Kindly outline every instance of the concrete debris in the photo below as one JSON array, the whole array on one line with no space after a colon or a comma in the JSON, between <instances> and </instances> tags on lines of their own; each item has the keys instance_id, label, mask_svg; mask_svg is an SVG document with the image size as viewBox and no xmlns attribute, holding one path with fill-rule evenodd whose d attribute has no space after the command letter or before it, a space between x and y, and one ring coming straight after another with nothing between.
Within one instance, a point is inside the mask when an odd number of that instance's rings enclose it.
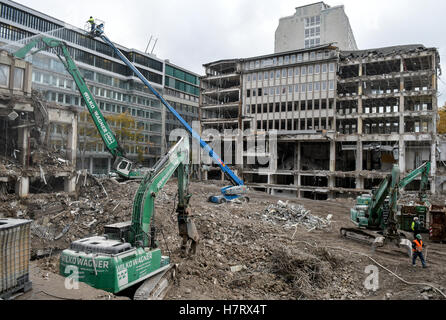
<instances>
[{"instance_id":1,"label":"concrete debris","mask_svg":"<svg viewBox=\"0 0 446 320\"><path fill-rule=\"evenodd\" d=\"M242 270L243 268L243 266L241 265L237 265L235 266L231 266L230 268L231 272L237 272Z\"/></svg>"},{"instance_id":2,"label":"concrete debris","mask_svg":"<svg viewBox=\"0 0 446 320\"><path fill-rule=\"evenodd\" d=\"M421 292L422 287L416 286L409 287L404 283L384 278L381 288L376 292L364 288L364 268L371 263L367 259L337 250L327 249L324 245L344 248L355 251L361 249L361 245L343 240L339 235L338 229L332 228L333 222L345 224L349 222L348 210L355 201L317 201L296 199L293 203L255 191L250 192L250 203L218 205L206 201L209 196L220 191L219 181L215 183L202 183L192 182L189 189L192 195L191 208L201 240L196 255L192 258L182 258L175 209L177 201L177 180L171 179L155 199L156 213L152 222L156 225L160 249L170 257L172 262L178 264L177 273L178 280L168 292L167 299L228 299L247 300L258 299L364 299L441 299L436 292L429 290ZM71 242L85 237L103 234L104 225L131 220L133 197L140 184L136 181L120 183L113 179L85 176L78 178L77 195L63 193L31 194L25 199L10 198L0 206L0 215L13 218L20 210L24 217L35 220L31 226L32 263L49 274L48 285L59 272L59 260L61 250L68 248ZM406 279L413 277L415 270L407 263L391 253L381 254L377 250L377 260ZM439 276L444 278L444 255L429 242L429 250L439 261L420 275L426 283L436 282ZM363 246L364 252L369 255L369 246ZM104 187L110 197L105 197ZM383 271L382 277L389 276Z\"/></svg>"},{"instance_id":3,"label":"concrete debris","mask_svg":"<svg viewBox=\"0 0 446 320\"><path fill-rule=\"evenodd\" d=\"M332 215L328 215L326 219L313 215L312 215L310 210L305 209L305 207L301 205L293 205L288 203L288 201L284 202L280 200L275 204L268 205L264 212L262 216L266 221L270 221L276 224L278 221L283 222L285 227L295 227L298 225L302 225L308 229L309 232L315 229L324 229L330 227Z\"/></svg>"},{"instance_id":4,"label":"concrete debris","mask_svg":"<svg viewBox=\"0 0 446 320\"><path fill-rule=\"evenodd\" d=\"M392 55L404 53L421 52L425 51L429 49L424 46L420 44L414 44L412 45L404 45L385 47L380 48L363 50L349 51L340 51L340 57L344 59L349 58L365 58L370 56L379 57L384 57Z\"/></svg>"}]
</instances>

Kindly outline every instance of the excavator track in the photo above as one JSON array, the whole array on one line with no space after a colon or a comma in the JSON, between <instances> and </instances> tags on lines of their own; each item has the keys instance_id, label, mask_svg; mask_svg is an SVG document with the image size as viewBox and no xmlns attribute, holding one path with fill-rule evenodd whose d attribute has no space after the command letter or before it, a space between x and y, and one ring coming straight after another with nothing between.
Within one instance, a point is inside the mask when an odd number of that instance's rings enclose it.
<instances>
[{"instance_id":1,"label":"excavator track","mask_svg":"<svg viewBox=\"0 0 446 320\"><path fill-rule=\"evenodd\" d=\"M133 300L163 300L165 296L173 284L176 276L176 266L171 264L166 268L166 269L145 280L134 293Z\"/></svg>"},{"instance_id":2,"label":"excavator track","mask_svg":"<svg viewBox=\"0 0 446 320\"><path fill-rule=\"evenodd\" d=\"M379 233L375 231L368 232L360 229L354 228L341 228L340 231L341 236L345 238L354 240L366 243L370 245L373 253L378 247L383 247L390 240L385 237ZM395 243L397 247L405 250L410 258L412 254L411 245L411 241L407 239L407 235L403 232L399 232L400 237L398 241Z\"/></svg>"}]
</instances>

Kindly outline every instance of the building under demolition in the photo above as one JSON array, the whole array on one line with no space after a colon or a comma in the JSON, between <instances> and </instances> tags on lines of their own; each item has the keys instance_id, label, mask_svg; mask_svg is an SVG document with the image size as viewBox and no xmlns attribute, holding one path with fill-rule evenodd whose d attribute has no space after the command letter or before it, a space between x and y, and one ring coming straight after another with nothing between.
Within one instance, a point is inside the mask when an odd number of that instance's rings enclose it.
<instances>
[{"instance_id":1,"label":"building under demolition","mask_svg":"<svg viewBox=\"0 0 446 320\"><path fill-rule=\"evenodd\" d=\"M221 151L224 160L239 169L246 183L257 190L315 199L323 199L366 192L377 186L390 171L394 163L398 164L403 175L419 166L425 161L432 161L430 189L434 193L442 180L436 174L438 158L436 123L437 119L437 75L439 71L439 55L437 49L416 45L398 46L358 51L342 51L332 44L322 46L243 59L226 60L205 64L206 74L201 80L202 89L200 115L202 131L205 135L207 129L218 129L225 142ZM277 143L259 143L259 137L270 137L273 132L277 137ZM205 178L221 178L219 171L212 169L204 174ZM419 181L413 181L405 190L417 189ZM237 132L224 133L224 129L241 129ZM256 146L249 142L253 138L258 140ZM229 150L227 141L233 141L233 146ZM268 158L267 163L258 160Z\"/></svg>"}]
</instances>

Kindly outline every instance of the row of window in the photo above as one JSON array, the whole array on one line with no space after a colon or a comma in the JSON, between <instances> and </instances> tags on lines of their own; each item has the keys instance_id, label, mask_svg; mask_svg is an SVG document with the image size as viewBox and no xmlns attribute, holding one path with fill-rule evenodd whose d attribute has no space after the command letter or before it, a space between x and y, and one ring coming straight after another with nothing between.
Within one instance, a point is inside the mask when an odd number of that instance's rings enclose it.
<instances>
[{"instance_id":1,"label":"row of window","mask_svg":"<svg viewBox=\"0 0 446 320\"><path fill-rule=\"evenodd\" d=\"M304 47L307 48L313 47L315 46L319 46L321 44L320 39L320 37L316 37L318 38L306 39L305 42Z\"/></svg>"},{"instance_id":2,"label":"row of window","mask_svg":"<svg viewBox=\"0 0 446 320\"><path fill-rule=\"evenodd\" d=\"M30 33L26 31L1 23L0 24L0 37L4 39L8 39L12 41L18 41L32 36L33 34Z\"/></svg>"},{"instance_id":3,"label":"row of window","mask_svg":"<svg viewBox=\"0 0 446 320\"><path fill-rule=\"evenodd\" d=\"M154 111L150 110L146 110L127 106L114 104L98 100L96 102L101 110L104 111L118 114L127 112L134 117L144 118L159 121L161 121L161 112ZM50 91L46 91L46 100L68 105L80 106L85 107L85 101L78 96L62 93Z\"/></svg>"},{"instance_id":4,"label":"row of window","mask_svg":"<svg viewBox=\"0 0 446 320\"><path fill-rule=\"evenodd\" d=\"M149 147L146 145L133 145L123 144L122 146L127 154L131 154L135 155L141 153L147 155L160 155L160 148ZM105 148L103 143L99 143L87 142L85 148L85 152L107 152ZM55 140L51 143L58 151L62 146L60 141ZM147 142L145 141L139 141L142 142Z\"/></svg>"},{"instance_id":5,"label":"row of window","mask_svg":"<svg viewBox=\"0 0 446 320\"><path fill-rule=\"evenodd\" d=\"M323 81L319 82L298 84L285 86L281 86L252 89L247 89L246 94L246 98L258 96L292 94L294 90L294 92L299 93L311 92L327 91L327 82L329 90L334 90L334 79L329 81Z\"/></svg>"},{"instance_id":6,"label":"row of window","mask_svg":"<svg viewBox=\"0 0 446 320\"><path fill-rule=\"evenodd\" d=\"M1 17L32 29L37 30L43 33L53 31L52 36L62 39L67 41L112 57L116 57L116 55L110 47L101 41L95 40L85 35L72 30L67 29L61 26L13 7L1 3L0 15ZM124 54L130 58L129 60L145 66L163 72L163 64L156 60L131 52L133 53ZM28 32L10 26L2 25L0 27L0 33L3 38L16 41L32 35ZM83 60L91 60L91 54L84 52L87 56ZM121 65L126 69L128 67ZM78 49L70 48L71 49L77 50Z\"/></svg>"},{"instance_id":7,"label":"row of window","mask_svg":"<svg viewBox=\"0 0 446 320\"><path fill-rule=\"evenodd\" d=\"M244 66L245 70L250 70L280 65L306 61L310 60L320 60L325 58L329 58L331 55L329 49L324 51L313 51L309 53L307 52L296 54L276 57L254 61L246 62Z\"/></svg>"},{"instance_id":8,"label":"row of window","mask_svg":"<svg viewBox=\"0 0 446 320\"><path fill-rule=\"evenodd\" d=\"M199 96L200 92L198 87L191 85L179 80L166 76L165 77L165 86L190 94L197 96Z\"/></svg>"},{"instance_id":9,"label":"row of window","mask_svg":"<svg viewBox=\"0 0 446 320\"><path fill-rule=\"evenodd\" d=\"M168 100L167 102L178 112L182 113L183 112L191 113L199 115L198 114L198 107L193 106ZM173 115L170 116L174 117ZM171 113L167 114L170 115L170 114Z\"/></svg>"},{"instance_id":10,"label":"row of window","mask_svg":"<svg viewBox=\"0 0 446 320\"><path fill-rule=\"evenodd\" d=\"M199 97L194 96L192 95L186 94L182 92L175 90L166 87L165 89L164 87L164 95L168 95L182 99L187 100L189 100L193 102L199 102Z\"/></svg>"},{"instance_id":11,"label":"row of window","mask_svg":"<svg viewBox=\"0 0 446 320\"><path fill-rule=\"evenodd\" d=\"M332 109L333 105L332 100L328 103L324 99L319 105L319 101L314 101L314 105L311 100L307 101L303 100L303 101L286 102L278 103L280 102L265 104L267 103L261 104L246 105L246 113L252 113L250 114L258 113L288 112L296 111L315 110L321 110Z\"/></svg>"},{"instance_id":12,"label":"row of window","mask_svg":"<svg viewBox=\"0 0 446 320\"><path fill-rule=\"evenodd\" d=\"M33 29L38 30L43 33L60 28L62 28L62 26L53 23L49 21L36 16L18 9L2 3L0 11L0 17L17 23Z\"/></svg>"},{"instance_id":13,"label":"row of window","mask_svg":"<svg viewBox=\"0 0 446 320\"><path fill-rule=\"evenodd\" d=\"M313 65L306 66L284 69L260 73L251 73L246 76L247 81L260 81L270 79L278 78L282 77L283 78L297 76L302 75L300 76L308 75L324 73L331 72L335 71L335 63L329 63L331 64Z\"/></svg>"},{"instance_id":14,"label":"row of window","mask_svg":"<svg viewBox=\"0 0 446 320\"><path fill-rule=\"evenodd\" d=\"M97 97L102 97L122 102L127 102L151 107L156 108L160 108L160 102L157 100L135 95L124 94L116 91L95 86L90 86L90 91ZM56 76L56 75L38 71L33 71L32 79L34 83L44 84L63 89L75 91L77 92L77 88L73 80L60 77ZM62 103L68 103L64 100L65 101L58 101ZM78 105L79 101L75 104ZM70 101L72 100L70 97Z\"/></svg>"},{"instance_id":15,"label":"row of window","mask_svg":"<svg viewBox=\"0 0 446 320\"><path fill-rule=\"evenodd\" d=\"M313 26L320 25L321 23L321 16L319 15L315 16L307 17L305 19L305 28L307 28Z\"/></svg>"},{"instance_id":16,"label":"row of window","mask_svg":"<svg viewBox=\"0 0 446 320\"><path fill-rule=\"evenodd\" d=\"M305 38L308 38L320 36L320 26L316 27L305 29Z\"/></svg>"}]
</instances>

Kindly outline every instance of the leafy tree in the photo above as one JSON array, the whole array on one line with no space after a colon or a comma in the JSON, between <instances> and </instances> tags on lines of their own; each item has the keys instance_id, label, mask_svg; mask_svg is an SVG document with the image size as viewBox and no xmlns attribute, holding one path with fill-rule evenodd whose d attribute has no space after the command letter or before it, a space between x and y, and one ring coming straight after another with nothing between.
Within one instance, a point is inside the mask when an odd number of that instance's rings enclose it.
<instances>
[{"instance_id":1,"label":"leafy tree","mask_svg":"<svg viewBox=\"0 0 446 320\"><path fill-rule=\"evenodd\" d=\"M142 163L144 159L143 155L148 151L147 147L152 144L149 142L144 142L144 135L142 132L144 129L143 125L139 124L129 113L125 112L125 113L106 115L105 117L115 136L122 148L127 152L130 150L130 146L135 146L137 155L137 161ZM96 144L103 144L101 137L88 111L84 111L79 114L80 119L79 124L79 148L81 155L82 167L84 167L85 156L85 152L91 150L95 150Z\"/></svg>"},{"instance_id":2,"label":"leafy tree","mask_svg":"<svg viewBox=\"0 0 446 320\"><path fill-rule=\"evenodd\" d=\"M438 134L446 134L446 103L444 106L440 108L438 112L439 116L439 120L437 124L437 130Z\"/></svg>"}]
</instances>

